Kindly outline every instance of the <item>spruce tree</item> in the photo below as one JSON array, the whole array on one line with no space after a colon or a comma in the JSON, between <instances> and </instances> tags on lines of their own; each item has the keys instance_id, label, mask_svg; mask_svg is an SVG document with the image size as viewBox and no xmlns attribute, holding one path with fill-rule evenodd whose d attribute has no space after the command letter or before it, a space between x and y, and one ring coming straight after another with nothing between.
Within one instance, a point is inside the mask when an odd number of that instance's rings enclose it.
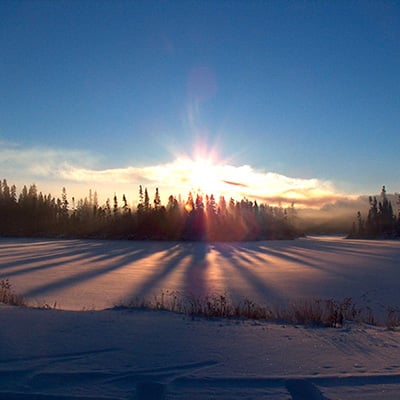
<instances>
[{"instance_id":1,"label":"spruce tree","mask_svg":"<svg viewBox=\"0 0 400 400\"><path fill-rule=\"evenodd\" d=\"M156 188L154 202L154 206L157 211L161 205L161 201L158 188Z\"/></svg>"},{"instance_id":2,"label":"spruce tree","mask_svg":"<svg viewBox=\"0 0 400 400\"><path fill-rule=\"evenodd\" d=\"M114 217L117 217L118 215L118 210L119 212L118 205L118 200L116 195L114 192L113 203L113 213Z\"/></svg>"},{"instance_id":3,"label":"spruce tree","mask_svg":"<svg viewBox=\"0 0 400 400\"><path fill-rule=\"evenodd\" d=\"M146 211L150 210L150 199L149 197L147 188L145 188L144 195L144 208Z\"/></svg>"}]
</instances>

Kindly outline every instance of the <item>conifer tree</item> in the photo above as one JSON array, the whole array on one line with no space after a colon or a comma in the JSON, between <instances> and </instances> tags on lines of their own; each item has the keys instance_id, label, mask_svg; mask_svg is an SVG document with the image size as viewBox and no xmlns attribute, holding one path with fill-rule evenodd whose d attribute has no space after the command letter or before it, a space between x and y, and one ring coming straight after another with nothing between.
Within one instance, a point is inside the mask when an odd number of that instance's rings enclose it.
<instances>
[{"instance_id":1,"label":"conifer tree","mask_svg":"<svg viewBox=\"0 0 400 400\"><path fill-rule=\"evenodd\" d=\"M3 179L2 190L3 188L3 200L6 204L7 203L9 202L11 197L10 193L10 189L9 187L6 179Z\"/></svg>"},{"instance_id":2,"label":"conifer tree","mask_svg":"<svg viewBox=\"0 0 400 400\"><path fill-rule=\"evenodd\" d=\"M185 205L185 209L188 213L189 212L193 211L195 207L192 193L190 192L189 192L187 201L186 201Z\"/></svg>"},{"instance_id":3,"label":"conifer tree","mask_svg":"<svg viewBox=\"0 0 400 400\"><path fill-rule=\"evenodd\" d=\"M156 188L154 202L154 206L157 211L161 205L161 201L158 188Z\"/></svg>"},{"instance_id":4,"label":"conifer tree","mask_svg":"<svg viewBox=\"0 0 400 400\"><path fill-rule=\"evenodd\" d=\"M113 214L115 218L118 214L118 200L116 195L114 192L113 203Z\"/></svg>"},{"instance_id":5,"label":"conifer tree","mask_svg":"<svg viewBox=\"0 0 400 400\"><path fill-rule=\"evenodd\" d=\"M139 200L137 208L137 212L142 212L144 208L144 197L143 192L142 185L139 185Z\"/></svg>"},{"instance_id":6,"label":"conifer tree","mask_svg":"<svg viewBox=\"0 0 400 400\"><path fill-rule=\"evenodd\" d=\"M64 186L62 189L61 201L58 202L60 216L62 221L65 223L68 218L68 206L69 204L67 198L67 194L66 189Z\"/></svg>"},{"instance_id":7,"label":"conifer tree","mask_svg":"<svg viewBox=\"0 0 400 400\"><path fill-rule=\"evenodd\" d=\"M124 215L128 214L130 211L127 200L125 195L124 193L122 198L123 204L123 211Z\"/></svg>"},{"instance_id":8,"label":"conifer tree","mask_svg":"<svg viewBox=\"0 0 400 400\"><path fill-rule=\"evenodd\" d=\"M107 220L108 218L108 221L111 217L112 212L111 211L110 200L111 199L107 198L104 208L104 214Z\"/></svg>"},{"instance_id":9,"label":"conifer tree","mask_svg":"<svg viewBox=\"0 0 400 400\"><path fill-rule=\"evenodd\" d=\"M14 184L11 186L10 193L10 198L11 202L15 204L16 202L17 204L17 193L16 193L17 191L16 186Z\"/></svg>"},{"instance_id":10,"label":"conifer tree","mask_svg":"<svg viewBox=\"0 0 400 400\"><path fill-rule=\"evenodd\" d=\"M145 188L144 195L144 207L146 211L150 210L150 199L149 197L147 188Z\"/></svg>"},{"instance_id":11,"label":"conifer tree","mask_svg":"<svg viewBox=\"0 0 400 400\"><path fill-rule=\"evenodd\" d=\"M214 195L212 193L209 198L207 210L208 214L212 216L217 214L217 206Z\"/></svg>"}]
</instances>

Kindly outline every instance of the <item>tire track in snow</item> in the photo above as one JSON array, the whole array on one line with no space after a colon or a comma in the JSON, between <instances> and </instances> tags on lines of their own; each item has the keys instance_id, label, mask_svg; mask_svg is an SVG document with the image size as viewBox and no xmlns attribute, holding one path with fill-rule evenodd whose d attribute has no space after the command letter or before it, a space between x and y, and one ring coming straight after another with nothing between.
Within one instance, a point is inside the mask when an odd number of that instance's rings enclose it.
<instances>
[{"instance_id":1,"label":"tire track in snow","mask_svg":"<svg viewBox=\"0 0 400 400\"><path fill-rule=\"evenodd\" d=\"M20 357L5 359L0 360L0 364L6 364L30 361L45 361L47 365L49 361L55 360L56 361L68 361L72 359L77 359L82 358L88 356L94 355L111 352L121 351L121 348L105 348L107 349L88 350L90 351L73 352L67 353L51 354L41 355L25 357Z\"/></svg>"},{"instance_id":2,"label":"tire track in snow","mask_svg":"<svg viewBox=\"0 0 400 400\"><path fill-rule=\"evenodd\" d=\"M214 377L203 377L199 378L193 377L185 377L177 378L173 383L175 387L185 387L200 388L206 386L211 388L226 387L237 387L260 388L271 387L269 388L286 387L287 382L296 381L306 381L313 385L321 387L337 387L375 385L398 385L400 391L400 374L374 374L364 375L347 375L343 376L335 375L312 377L303 376L290 378L291 377L256 377L252 378L230 377L212 378Z\"/></svg>"},{"instance_id":3,"label":"tire track in snow","mask_svg":"<svg viewBox=\"0 0 400 400\"><path fill-rule=\"evenodd\" d=\"M175 377L176 380L178 377L187 375L187 374L197 370L208 368L220 364L215 361L210 360L208 361L196 362L157 368L147 369L142 369L130 371L110 379L106 383L127 381L131 381L135 379L146 377L150 377L154 380L166 377Z\"/></svg>"},{"instance_id":4,"label":"tire track in snow","mask_svg":"<svg viewBox=\"0 0 400 400\"><path fill-rule=\"evenodd\" d=\"M294 379L292 380L287 380L285 386L288 391L292 397L292 400L328 400L321 392L316 386L307 380L303 379Z\"/></svg>"},{"instance_id":5,"label":"tire track in snow","mask_svg":"<svg viewBox=\"0 0 400 400\"><path fill-rule=\"evenodd\" d=\"M0 400L121 400L120 398L108 397L104 397L94 396L96 397L88 396L79 396L57 395L51 395L39 393L30 393L8 392L0 392Z\"/></svg>"}]
</instances>

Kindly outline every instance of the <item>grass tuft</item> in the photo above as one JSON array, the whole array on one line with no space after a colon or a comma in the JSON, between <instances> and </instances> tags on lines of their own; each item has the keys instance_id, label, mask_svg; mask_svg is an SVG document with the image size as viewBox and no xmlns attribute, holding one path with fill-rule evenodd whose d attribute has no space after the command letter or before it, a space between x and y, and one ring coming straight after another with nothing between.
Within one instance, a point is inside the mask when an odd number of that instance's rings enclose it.
<instances>
[{"instance_id":1,"label":"grass tuft","mask_svg":"<svg viewBox=\"0 0 400 400\"><path fill-rule=\"evenodd\" d=\"M379 325L370 306L358 307L350 297L341 300L313 298L299 299L290 303L272 307L268 305L261 305L251 299L246 297L238 301L231 299L227 293L198 296L178 291L170 291L166 290L150 299L144 299L134 298L126 303L122 302L115 306L126 308L170 311L194 317L244 319L312 326L338 328L343 326L344 321L351 321L373 325ZM2 279L0 283L0 303L16 306L27 306L25 299L20 295L15 293L8 279ZM390 306L386 308L387 314L384 323L387 329L394 330L400 326L400 309ZM35 308L50 309L56 309L58 304L50 305L46 303Z\"/></svg>"},{"instance_id":2,"label":"grass tuft","mask_svg":"<svg viewBox=\"0 0 400 400\"><path fill-rule=\"evenodd\" d=\"M370 307L358 307L349 297L342 300L313 298L307 299L299 299L288 304L272 307L268 305L261 305L249 298L244 298L239 301L232 300L226 293L207 295L202 297L176 291L162 291L160 295L155 295L151 300L145 300L136 298L121 306L128 308L134 308L170 311L187 315L211 318L223 318L261 320L272 322L285 323L312 326L338 328L343 326L344 321L350 321L378 325ZM388 314L385 325L390 329L400 326L400 312L393 308L388 308Z\"/></svg>"}]
</instances>

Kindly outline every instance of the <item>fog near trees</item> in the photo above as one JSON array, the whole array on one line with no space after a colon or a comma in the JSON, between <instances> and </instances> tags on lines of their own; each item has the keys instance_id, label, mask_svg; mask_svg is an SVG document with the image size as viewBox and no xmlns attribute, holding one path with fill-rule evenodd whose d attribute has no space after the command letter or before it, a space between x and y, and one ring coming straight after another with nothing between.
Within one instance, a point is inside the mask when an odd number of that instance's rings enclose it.
<instances>
[{"instance_id":1,"label":"fog near trees","mask_svg":"<svg viewBox=\"0 0 400 400\"><path fill-rule=\"evenodd\" d=\"M369 196L368 201L369 205L369 209L366 215L359 211L357 212L356 221L353 221L353 225L349 234L349 238L372 239L392 239L400 237L400 214L399 210L396 217L392 201L388 195L385 186L383 186L379 197L375 196ZM400 206L400 195L397 195L396 203Z\"/></svg>"}]
</instances>

